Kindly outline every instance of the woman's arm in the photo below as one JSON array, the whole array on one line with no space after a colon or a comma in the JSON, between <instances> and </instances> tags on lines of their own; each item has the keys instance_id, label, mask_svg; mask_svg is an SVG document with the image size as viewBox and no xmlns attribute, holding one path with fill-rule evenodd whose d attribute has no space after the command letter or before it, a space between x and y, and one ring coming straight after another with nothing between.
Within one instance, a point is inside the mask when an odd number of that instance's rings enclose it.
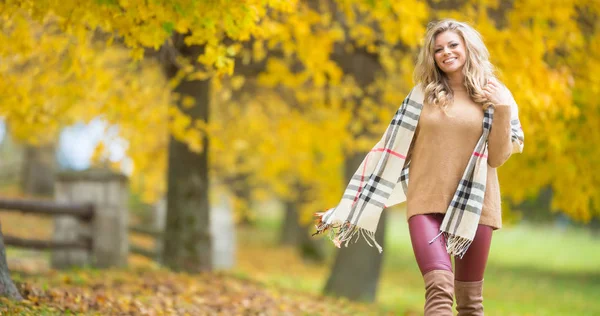
<instances>
[{"instance_id":1,"label":"woman's arm","mask_svg":"<svg viewBox=\"0 0 600 316\"><path fill-rule=\"evenodd\" d=\"M494 168L498 167L505 163L514 152L522 152L524 136L522 132L518 118L518 108L515 100L507 87L494 79L489 81L483 92L494 105L494 112L491 130L488 140L488 165Z\"/></svg>"},{"instance_id":2,"label":"woman's arm","mask_svg":"<svg viewBox=\"0 0 600 316\"><path fill-rule=\"evenodd\" d=\"M496 106L494 112L492 125L488 141L488 165L494 168L499 167L507 161L512 153L513 149L511 138L511 127L510 123L511 117L511 106Z\"/></svg>"}]
</instances>

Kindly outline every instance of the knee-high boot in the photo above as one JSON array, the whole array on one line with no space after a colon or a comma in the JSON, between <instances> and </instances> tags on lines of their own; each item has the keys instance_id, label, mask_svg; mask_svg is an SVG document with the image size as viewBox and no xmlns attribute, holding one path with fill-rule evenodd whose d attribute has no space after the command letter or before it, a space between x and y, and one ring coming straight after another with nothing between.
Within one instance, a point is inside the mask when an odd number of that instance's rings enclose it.
<instances>
[{"instance_id":1,"label":"knee-high boot","mask_svg":"<svg viewBox=\"0 0 600 316\"><path fill-rule=\"evenodd\" d=\"M423 276L425 284L425 296L426 300L424 308L424 316L445 316L447 315L452 316L452 309L454 290L454 276L453 272L444 270L434 270L429 272L428 272Z\"/></svg>"},{"instance_id":2,"label":"knee-high boot","mask_svg":"<svg viewBox=\"0 0 600 316\"><path fill-rule=\"evenodd\" d=\"M484 316L483 305L483 279L482 281L470 282L455 281L455 292L457 304L456 308L459 316Z\"/></svg>"}]
</instances>

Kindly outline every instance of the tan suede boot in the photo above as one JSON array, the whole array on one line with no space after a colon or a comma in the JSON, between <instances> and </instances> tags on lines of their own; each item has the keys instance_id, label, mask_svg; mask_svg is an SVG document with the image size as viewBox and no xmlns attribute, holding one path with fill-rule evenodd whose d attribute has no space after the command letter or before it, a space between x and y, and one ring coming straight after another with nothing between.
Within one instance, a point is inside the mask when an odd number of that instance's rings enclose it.
<instances>
[{"instance_id":1,"label":"tan suede boot","mask_svg":"<svg viewBox=\"0 0 600 316\"><path fill-rule=\"evenodd\" d=\"M425 295L426 301L424 307L424 316L440 316L453 315L452 312L454 285L454 276L453 272L442 270L435 270L428 272L423 276L425 284Z\"/></svg>"},{"instance_id":2,"label":"tan suede boot","mask_svg":"<svg viewBox=\"0 0 600 316\"><path fill-rule=\"evenodd\" d=\"M458 313L458 316L480 316L484 315L483 300L483 280L481 281L473 282L469 282L455 281L455 290L456 300L457 304L456 309Z\"/></svg>"}]
</instances>

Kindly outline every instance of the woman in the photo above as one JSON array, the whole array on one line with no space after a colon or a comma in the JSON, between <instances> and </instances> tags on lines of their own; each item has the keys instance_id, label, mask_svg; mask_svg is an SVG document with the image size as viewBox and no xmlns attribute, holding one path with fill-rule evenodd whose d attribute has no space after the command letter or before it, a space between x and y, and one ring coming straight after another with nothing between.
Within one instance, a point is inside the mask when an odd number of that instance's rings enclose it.
<instances>
[{"instance_id":1,"label":"woman","mask_svg":"<svg viewBox=\"0 0 600 316\"><path fill-rule=\"evenodd\" d=\"M482 294L484 272L491 241L492 231L501 227L500 193L496 169L508 159L513 150L511 138L511 108L517 108L509 91L494 78L492 66L488 60L489 54L476 30L465 24L446 19L429 28L415 71L415 81L424 87L425 103L409 155L411 180L407 196L407 213L411 240L416 259L425 281L426 293L425 314L440 315L451 315L452 300L455 293L459 315L483 315ZM482 123L484 116L483 108L488 106L494 107L493 120L488 139L487 176L482 210L475 236L468 250L462 258L455 258L455 273L453 273L450 256L441 242L428 243L437 235L447 208L451 201L475 146L483 131Z\"/></svg>"},{"instance_id":2,"label":"woman","mask_svg":"<svg viewBox=\"0 0 600 316\"><path fill-rule=\"evenodd\" d=\"M415 86L394 117L382 139L366 157L348 186L340 203L336 208L320 214L317 229L319 233L331 228L333 241L338 246L348 242L358 234L381 249L374 238L374 232L382 209L406 200L408 222L414 253L425 283L425 315L452 315L453 296L457 301L458 315L483 315L483 278L493 231L501 227L500 193L496 169L504 163L512 153L522 151L524 137L518 118L518 109L510 91L495 78L487 50L478 32L466 24L451 20L444 20L430 25L414 73ZM455 256L455 270L452 266L451 256Z\"/></svg>"}]
</instances>

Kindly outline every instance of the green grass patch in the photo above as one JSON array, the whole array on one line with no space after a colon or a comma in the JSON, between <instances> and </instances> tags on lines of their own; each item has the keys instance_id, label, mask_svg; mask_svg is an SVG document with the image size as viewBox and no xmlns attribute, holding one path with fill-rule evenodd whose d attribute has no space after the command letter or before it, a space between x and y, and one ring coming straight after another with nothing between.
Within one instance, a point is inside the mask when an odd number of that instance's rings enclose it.
<instances>
[{"instance_id":1,"label":"green grass patch","mask_svg":"<svg viewBox=\"0 0 600 316\"><path fill-rule=\"evenodd\" d=\"M562 229L549 226L542 227L523 224L504 228L494 233L491 251L485 277L485 308L490 315L600 315L600 240L594 239L588 231L574 228ZM405 214L401 212L395 212L389 217L384 254L384 267L378 290L377 301L383 310L392 311L396 314L421 313L424 300L423 282L413 255ZM246 265L237 270L247 275L259 278L271 284L320 294L329 273L328 269L336 250L332 245L327 247L329 254L327 263L318 265L308 265L296 267L293 263L284 264L288 269L265 263L259 264L260 273L256 273ZM265 254L274 251L278 241L280 219L276 217L262 217L254 229L239 230L241 247L267 247ZM292 250L289 255L297 255Z\"/></svg>"}]
</instances>

